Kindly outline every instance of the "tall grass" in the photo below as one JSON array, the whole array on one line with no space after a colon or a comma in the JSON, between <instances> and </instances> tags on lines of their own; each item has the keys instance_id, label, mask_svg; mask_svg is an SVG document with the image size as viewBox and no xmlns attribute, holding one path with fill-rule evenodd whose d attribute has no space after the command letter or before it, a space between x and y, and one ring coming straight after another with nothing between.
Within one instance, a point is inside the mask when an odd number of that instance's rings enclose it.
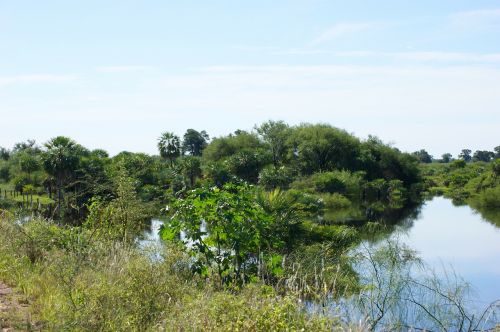
<instances>
[{"instance_id":1,"label":"tall grass","mask_svg":"<svg viewBox=\"0 0 500 332\"><path fill-rule=\"evenodd\" d=\"M262 331L298 331L303 330L330 331L337 325L335 319L307 313L297 297L277 294L272 288L256 283L238 292L215 289L209 280L203 280L190 272L190 258L176 247L164 247L159 258L133 245L93 237L92 232L79 228L59 227L46 220L33 220L21 225L3 217L0 221L0 279L16 287L30 304L32 316L44 330L63 331L221 331L245 330Z\"/></svg>"}]
</instances>

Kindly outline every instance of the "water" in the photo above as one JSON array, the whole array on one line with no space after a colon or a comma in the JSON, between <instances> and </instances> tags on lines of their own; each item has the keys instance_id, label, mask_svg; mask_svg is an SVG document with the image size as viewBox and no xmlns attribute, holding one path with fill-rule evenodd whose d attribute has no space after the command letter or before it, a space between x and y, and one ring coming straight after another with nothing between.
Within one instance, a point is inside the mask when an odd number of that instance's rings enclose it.
<instances>
[{"instance_id":1,"label":"water","mask_svg":"<svg viewBox=\"0 0 500 332\"><path fill-rule=\"evenodd\" d=\"M376 245L386 238L396 238L416 251L425 264L429 266L439 274L445 270L454 273L470 284L475 306L479 309L496 300L500 299L500 228L495 223L486 221L481 215L468 206L454 206L451 200L440 197L435 197L424 204L419 213L411 214L398 222L391 233L370 241L371 245ZM145 232L141 245L160 243L158 233L162 221L154 218L151 224L151 229Z\"/></svg>"},{"instance_id":2,"label":"water","mask_svg":"<svg viewBox=\"0 0 500 332\"><path fill-rule=\"evenodd\" d=\"M445 270L449 272L453 271L471 285L474 301L480 308L500 298L500 228L485 220L469 206L454 206L451 200L440 197L436 197L425 203L416 219L412 220L410 228L405 221L403 226L397 227L389 237L398 239L416 251L421 259L439 274Z\"/></svg>"}]
</instances>

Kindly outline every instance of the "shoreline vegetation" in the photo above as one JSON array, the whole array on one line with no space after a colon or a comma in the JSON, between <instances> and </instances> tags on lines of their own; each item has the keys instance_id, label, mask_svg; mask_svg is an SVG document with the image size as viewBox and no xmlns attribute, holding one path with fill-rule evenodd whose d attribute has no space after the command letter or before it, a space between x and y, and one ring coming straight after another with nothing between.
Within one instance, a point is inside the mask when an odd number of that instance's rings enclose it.
<instances>
[{"instance_id":1,"label":"shoreline vegetation","mask_svg":"<svg viewBox=\"0 0 500 332\"><path fill-rule=\"evenodd\" d=\"M238 130L229 135L210 139L206 132L188 129L182 138L166 131L158 139L158 156L126 152L110 157L105 150L89 150L67 137L56 137L41 146L30 140L16 144L11 151L0 147L0 280L15 289L23 303L29 303L29 330L107 331L126 330L232 331L236 330L269 331L395 330L410 329L473 331L495 327L499 304L494 303L478 316L467 310L468 289L459 279L444 281L435 276L415 280L409 271L423 266L416 254L401 244L390 242L380 248L353 251L365 238L391 232L395 224L427 198L440 195L450 198L457 204L469 204L496 226L500 226L500 147L491 152L463 150L456 161L448 153L436 162L423 149L412 154L402 152L374 137L361 140L343 130L324 124L290 126L281 121L268 121L249 131ZM159 233L163 241L161 248L142 248L137 243L152 217L159 214L166 219ZM2 316L2 328L14 328Z\"/></svg>"}]
</instances>

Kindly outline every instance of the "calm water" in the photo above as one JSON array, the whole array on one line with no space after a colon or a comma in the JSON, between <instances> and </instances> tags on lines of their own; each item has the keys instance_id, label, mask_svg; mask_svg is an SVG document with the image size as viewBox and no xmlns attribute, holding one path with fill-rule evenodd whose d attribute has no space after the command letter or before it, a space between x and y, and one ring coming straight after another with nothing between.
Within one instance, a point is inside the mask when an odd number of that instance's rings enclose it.
<instances>
[{"instance_id":1,"label":"calm water","mask_svg":"<svg viewBox=\"0 0 500 332\"><path fill-rule=\"evenodd\" d=\"M454 206L449 199L437 197L426 202L417 218L412 221L412 225L408 228L408 222L404 222L405 226L397 227L390 237L398 239L418 252L419 257L439 274L444 270L453 271L471 285L475 301L480 307L500 298L500 228L485 220L476 212L468 206Z\"/></svg>"},{"instance_id":2,"label":"calm water","mask_svg":"<svg viewBox=\"0 0 500 332\"><path fill-rule=\"evenodd\" d=\"M468 206L454 206L451 200L440 197L436 197L426 202L419 213L400 221L393 232L386 237L396 238L418 252L419 257L429 266L436 271L438 275L444 271L453 272L471 285L473 298L477 307L481 308L494 301L500 299L500 228L485 220L476 212ZM163 221L154 218L151 224L151 229L145 233L140 245L154 244L159 242L158 231ZM382 241L379 237L378 241L372 241L372 245Z\"/></svg>"}]
</instances>

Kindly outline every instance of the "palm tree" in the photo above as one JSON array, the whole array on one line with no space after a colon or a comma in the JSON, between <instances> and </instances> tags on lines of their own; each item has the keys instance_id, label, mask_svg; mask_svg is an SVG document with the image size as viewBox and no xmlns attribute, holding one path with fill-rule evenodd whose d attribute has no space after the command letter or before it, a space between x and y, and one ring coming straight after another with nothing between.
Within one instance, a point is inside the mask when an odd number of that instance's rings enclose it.
<instances>
[{"instance_id":1,"label":"palm tree","mask_svg":"<svg viewBox=\"0 0 500 332\"><path fill-rule=\"evenodd\" d=\"M71 172L77 168L79 161L79 154L81 147L74 141L67 137L60 136L50 140L50 141L45 144L46 150L43 154L43 165L46 172L55 178L56 182L59 216L61 211L62 193L63 186L71 175Z\"/></svg>"},{"instance_id":2,"label":"palm tree","mask_svg":"<svg viewBox=\"0 0 500 332\"><path fill-rule=\"evenodd\" d=\"M163 132L158 140L158 147L161 157L170 161L170 163L172 166L175 159L180 156L181 146L179 137L173 133L169 132Z\"/></svg>"}]
</instances>

